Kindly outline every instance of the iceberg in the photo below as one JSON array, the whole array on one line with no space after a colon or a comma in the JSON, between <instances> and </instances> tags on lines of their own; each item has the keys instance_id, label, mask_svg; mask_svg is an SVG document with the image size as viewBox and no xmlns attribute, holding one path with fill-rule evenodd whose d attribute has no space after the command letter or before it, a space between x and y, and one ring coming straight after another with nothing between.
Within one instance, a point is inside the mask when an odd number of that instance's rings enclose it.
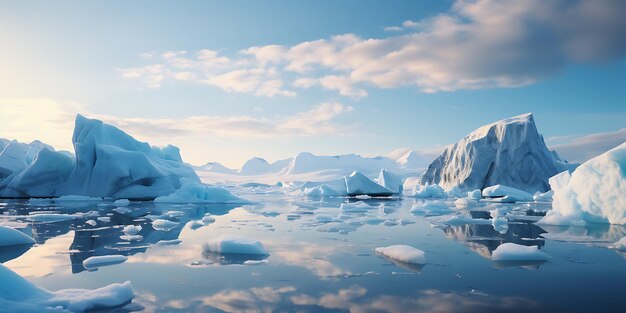
<instances>
[{"instance_id":1,"label":"iceberg","mask_svg":"<svg viewBox=\"0 0 626 313\"><path fill-rule=\"evenodd\" d=\"M403 191L403 182L401 178L397 175L388 171L385 169L381 169L378 179L378 183L382 186L392 191L397 194L402 195Z\"/></svg>"},{"instance_id":2,"label":"iceberg","mask_svg":"<svg viewBox=\"0 0 626 313\"><path fill-rule=\"evenodd\" d=\"M116 283L100 288L92 290L84 289L67 289L56 291L49 291L35 285L4 266L0 264L0 305L3 312L54 312L59 311L82 312L117 307L125 304L131 302L134 297L134 293L130 282L121 283Z\"/></svg>"},{"instance_id":3,"label":"iceberg","mask_svg":"<svg viewBox=\"0 0 626 313\"><path fill-rule=\"evenodd\" d=\"M449 189L455 186L464 191L470 191L500 184L524 191L533 193L537 191L544 192L549 189L548 179L554 175L567 169L562 164L562 160L556 158L555 153L548 150L542 136L538 133L533 116L529 113L495 122L481 127L466 136L454 145L448 146L440 156L432 162L420 180L421 184L438 184L445 189Z\"/></svg>"},{"instance_id":4,"label":"iceberg","mask_svg":"<svg viewBox=\"0 0 626 313\"><path fill-rule=\"evenodd\" d=\"M221 164L217 162L209 162L201 166L197 167L198 170L217 173L232 174L236 173L237 171L233 169L228 168Z\"/></svg>"},{"instance_id":5,"label":"iceberg","mask_svg":"<svg viewBox=\"0 0 626 313\"><path fill-rule=\"evenodd\" d=\"M490 198L499 202L511 202L532 201L534 196L526 192L517 189L502 185L497 185L484 188L481 195L485 198Z\"/></svg>"},{"instance_id":6,"label":"iceberg","mask_svg":"<svg viewBox=\"0 0 626 313\"><path fill-rule=\"evenodd\" d=\"M180 225L179 224L179 223L163 219L157 219L152 222L152 226L155 230L162 231L168 231L175 228Z\"/></svg>"},{"instance_id":7,"label":"iceberg","mask_svg":"<svg viewBox=\"0 0 626 313\"><path fill-rule=\"evenodd\" d=\"M426 260L424 251L407 245L391 245L393 246L375 248L374 251L377 253L393 260L411 264L425 264Z\"/></svg>"},{"instance_id":8,"label":"iceberg","mask_svg":"<svg viewBox=\"0 0 626 313\"><path fill-rule=\"evenodd\" d=\"M4 226L0 226L0 247L6 246L21 245L26 245L30 244L31 245L35 243L35 240L29 236L13 228Z\"/></svg>"},{"instance_id":9,"label":"iceberg","mask_svg":"<svg viewBox=\"0 0 626 313\"><path fill-rule=\"evenodd\" d=\"M203 204L212 203L245 204L249 202L233 195L229 191L224 188L206 185L191 179L182 178L180 184L180 188L169 195L160 196L153 200L157 203L205 203Z\"/></svg>"},{"instance_id":10,"label":"iceberg","mask_svg":"<svg viewBox=\"0 0 626 313\"><path fill-rule=\"evenodd\" d=\"M211 240L203 246L204 251L222 254L238 254L261 255L267 255L269 254L260 241L244 237L238 236L223 235Z\"/></svg>"},{"instance_id":11,"label":"iceberg","mask_svg":"<svg viewBox=\"0 0 626 313\"><path fill-rule=\"evenodd\" d=\"M163 148L152 147L147 143L138 141L118 128L104 123L98 120L85 118L81 115L77 115L72 139L76 155L76 163L63 189L64 194L69 194L130 199L151 199L161 196L171 194L179 188L181 178L199 182L198 177L191 166L182 161L178 148L170 145Z\"/></svg>"},{"instance_id":12,"label":"iceberg","mask_svg":"<svg viewBox=\"0 0 626 313\"><path fill-rule=\"evenodd\" d=\"M237 174L244 175L258 175L270 173L277 173L282 171L291 161L291 159L286 159L277 161L273 163L269 163L264 159L255 157L245 162L243 166L237 171Z\"/></svg>"},{"instance_id":13,"label":"iceberg","mask_svg":"<svg viewBox=\"0 0 626 313\"><path fill-rule=\"evenodd\" d=\"M377 157L369 158L354 154L350 154L333 156L319 156L306 152L302 152L290 161L288 165L282 173L288 175L334 170L339 172L343 175L356 171L364 173L368 175L374 175L383 168L392 169L397 169L398 167L394 160L386 157Z\"/></svg>"},{"instance_id":14,"label":"iceberg","mask_svg":"<svg viewBox=\"0 0 626 313\"><path fill-rule=\"evenodd\" d=\"M550 184L554 192L551 210L537 223L541 224L564 225L594 223L626 224L626 142L580 165L572 174L565 172L556 175L550 179Z\"/></svg>"},{"instance_id":15,"label":"iceberg","mask_svg":"<svg viewBox=\"0 0 626 313\"><path fill-rule=\"evenodd\" d=\"M416 185L413 192L413 197L418 198L447 198L447 193L443 188L436 184L429 184L427 183L423 185Z\"/></svg>"},{"instance_id":16,"label":"iceberg","mask_svg":"<svg viewBox=\"0 0 626 313\"><path fill-rule=\"evenodd\" d=\"M378 197L386 197L391 196L397 193L376 183L368 178L360 172L356 171L349 175L345 177L346 187L346 193L349 197L363 195Z\"/></svg>"},{"instance_id":17,"label":"iceberg","mask_svg":"<svg viewBox=\"0 0 626 313\"><path fill-rule=\"evenodd\" d=\"M538 249L538 246L526 246L513 243L503 243L494 250L492 254L492 260L495 261L548 261L548 256L543 252Z\"/></svg>"}]
</instances>

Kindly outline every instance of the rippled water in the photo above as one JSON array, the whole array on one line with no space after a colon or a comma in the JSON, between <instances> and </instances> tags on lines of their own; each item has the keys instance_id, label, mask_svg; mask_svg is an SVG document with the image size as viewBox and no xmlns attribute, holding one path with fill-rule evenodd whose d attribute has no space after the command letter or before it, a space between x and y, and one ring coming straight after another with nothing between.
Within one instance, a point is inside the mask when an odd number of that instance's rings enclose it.
<instances>
[{"instance_id":1,"label":"rippled water","mask_svg":"<svg viewBox=\"0 0 626 313\"><path fill-rule=\"evenodd\" d=\"M531 223L550 207L546 204L497 204L481 202L471 206L458 208L449 202L453 214L466 213L475 218L471 221L449 221L449 216L428 216L411 214L409 208L423 204L418 200L366 200L371 208L355 212L340 212L340 200L328 202L310 201L280 193L264 194L239 190L240 195L257 203L244 206L212 205L155 205L148 202L131 204L130 211L118 209L111 203L74 203L61 206L2 200L0 224L14 227L34 237L38 243L32 247L12 247L0 250L0 261L23 277L47 289L93 288L130 279L137 295L133 302L114 311L143 310L147 312L280 311L316 312L320 311L461 312L623 312L626 305L626 261L624 253L608 247L626 234L625 227L602 225L591 227L541 227ZM260 240L270 253L266 263L242 265L249 257L204 253L201 245L220 234L240 235ZM547 262L497 263L490 260L491 252L504 242L538 246L551 257ZM375 254L373 248L393 244L407 244L426 251L427 265L419 266L398 263ZM123 263L87 271L82 263L87 257L120 253L130 258ZM497 231L487 219L495 205L510 211L508 228ZM73 218L54 222L33 222L29 215L43 213L73 214ZM141 240L121 240L123 225L142 225ZM153 229L151 221L158 217L178 223L171 229ZM206 225L191 222L201 220L205 213L211 213L217 221ZM181 243L173 245L155 244L159 241L181 239Z\"/></svg>"}]
</instances>

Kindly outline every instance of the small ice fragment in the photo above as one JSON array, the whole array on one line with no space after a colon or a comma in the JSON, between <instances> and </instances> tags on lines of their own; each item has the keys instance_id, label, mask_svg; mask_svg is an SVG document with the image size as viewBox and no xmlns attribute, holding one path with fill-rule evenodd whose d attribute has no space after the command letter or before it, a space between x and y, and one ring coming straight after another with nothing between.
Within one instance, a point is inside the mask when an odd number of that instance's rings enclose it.
<instances>
[{"instance_id":1,"label":"small ice fragment","mask_svg":"<svg viewBox=\"0 0 626 313\"><path fill-rule=\"evenodd\" d=\"M82 263L84 268L89 269L122 263L126 261L128 257L121 255L106 255L104 256L93 256L86 259Z\"/></svg>"},{"instance_id":2,"label":"small ice fragment","mask_svg":"<svg viewBox=\"0 0 626 313\"><path fill-rule=\"evenodd\" d=\"M548 257L545 253L539 250L538 246L526 246L513 243L504 243L496 248L492 254L492 260L495 261L547 261Z\"/></svg>"},{"instance_id":3,"label":"small ice fragment","mask_svg":"<svg viewBox=\"0 0 626 313\"><path fill-rule=\"evenodd\" d=\"M424 251L418 249L407 245L394 245L386 247L379 247L374 249L375 252L391 259L407 263L416 264L425 264L426 260Z\"/></svg>"}]
</instances>

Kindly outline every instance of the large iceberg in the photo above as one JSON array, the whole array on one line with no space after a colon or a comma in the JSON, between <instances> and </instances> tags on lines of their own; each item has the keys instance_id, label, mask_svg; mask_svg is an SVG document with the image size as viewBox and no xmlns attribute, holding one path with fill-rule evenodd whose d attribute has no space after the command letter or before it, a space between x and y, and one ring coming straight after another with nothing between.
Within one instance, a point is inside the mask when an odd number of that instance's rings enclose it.
<instances>
[{"instance_id":1,"label":"large iceberg","mask_svg":"<svg viewBox=\"0 0 626 313\"><path fill-rule=\"evenodd\" d=\"M27 197L50 197L58 194L58 189L65 181L69 176L74 164L73 156L67 152L57 152L50 146L39 141L34 141L28 144L2 139L0 141L0 196L20 198Z\"/></svg>"},{"instance_id":2,"label":"large iceberg","mask_svg":"<svg viewBox=\"0 0 626 313\"><path fill-rule=\"evenodd\" d=\"M566 170L562 160L555 157L555 153L548 150L542 136L538 133L532 114L524 114L483 126L466 136L457 143L446 148L442 154L430 164L427 170L421 178L421 184L438 184L447 190L457 187L465 191L469 191L499 184L505 185L531 193L538 191L544 192L549 189L548 179L556 174Z\"/></svg>"},{"instance_id":3,"label":"large iceberg","mask_svg":"<svg viewBox=\"0 0 626 313\"><path fill-rule=\"evenodd\" d=\"M277 173L282 171L291 161L290 159L279 160L273 163L269 163L264 159L255 157L245 162L243 166L237 171L238 174L245 175L257 175L271 173Z\"/></svg>"},{"instance_id":4,"label":"large iceberg","mask_svg":"<svg viewBox=\"0 0 626 313\"><path fill-rule=\"evenodd\" d=\"M89 119L77 114L73 138L73 142L76 155L76 164L63 189L64 194L82 195L134 199L150 199L173 193L180 187L180 179L185 178L195 181L199 181L198 177L191 166L182 161L178 148L170 145L163 148L152 147L147 143L138 141L121 130L98 120Z\"/></svg>"},{"instance_id":5,"label":"large iceberg","mask_svg":"<svg viewBox=\"0 0 626 313\"><path fill-rule=\"evenodd\" d=\"M619 146L582 164L571 174L567 171L550 178L550 184L554 192L553 196L552 209L539 223L560 225L569 224L603 223L626 225L626 142Z\"/></svg>"},{"instance_id":6,"label":"large iceberg","mask_svg":"<svg viewBox=\"0 0 626 313\"><path fill-rule=\"evenodd\" d=\"M382 186L393 191L394 193L402 195L403 191L403 182L401 178L397 175L384 169L379 172L378 183Z\"/></svg>"}]
</instances>

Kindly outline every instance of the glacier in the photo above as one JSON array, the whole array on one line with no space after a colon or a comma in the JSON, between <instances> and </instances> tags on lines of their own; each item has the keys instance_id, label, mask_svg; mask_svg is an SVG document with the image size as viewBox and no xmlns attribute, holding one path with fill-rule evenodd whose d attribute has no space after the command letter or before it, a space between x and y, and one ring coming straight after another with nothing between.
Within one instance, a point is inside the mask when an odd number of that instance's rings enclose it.
<instances>
[{"instance_id":1,"label":"glacier","mask_svg":"<svg viewBox=\"0 0 626 313\"><path fill-rule=\"evenodd\" d=\"M564 161L546 147L543 137L539 133L536 127L533 115L528 113L483 126L472 132L456 143L446 148L441 155L430 164L427 170L420 179L420 184L437 184L447 190L457 187L465 192L500 184L531 193L544 192L549 189L548 179L556 174L569 169L573 165L564 166Z\"/></svg>"},{"instance_id":2,"label":"glacier","mask_svg":"<svg viewBox=\"0 0 626 313\"><path fill-rule=\"evenodd\" d=\"M537 223L542 224L562 225L594 223L626 224L626 176L626 142L582 164L573 173L563 172L549 179L553 192L552 209Z\"/></svg>"}]
</instances>

